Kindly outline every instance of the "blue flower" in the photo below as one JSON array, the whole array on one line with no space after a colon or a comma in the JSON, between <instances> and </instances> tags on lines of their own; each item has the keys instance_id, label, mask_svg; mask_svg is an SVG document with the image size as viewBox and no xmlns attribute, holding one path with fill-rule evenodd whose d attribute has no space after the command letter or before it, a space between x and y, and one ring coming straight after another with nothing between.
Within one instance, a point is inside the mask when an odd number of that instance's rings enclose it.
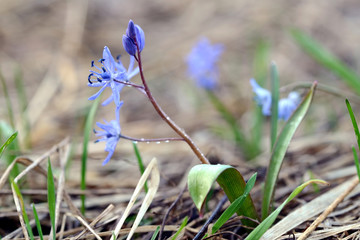
<instances>
[{"instance_id":1,"label":"blue flower","mask_svg":"<svg viewBox=\"0 0 360 240\"><path fill-rule=\"evenodd\" d=\"M100 94L104 91L106 87L110 87L112 90L112 95L108 99L104 101L102 105L104 106L108 104L112 101L114 101L117 107L120 105L120 92L125 85L113 80L124 81L128 81L140 71L138 67L133 70L135 58L131 56L128 70L126 70L119 59L115 60L111 54L109 48L105 46L103 52L103 58L98 61L103 65L101 68L95 65L93 60L92 67L96 67L99 72L90 70L90 74L88 78L88 86L93 87L101 87L101 89L95 94L88 99L93 100L100 96ZM92 82L92 77L96 77L97 82Z\"/></svg>"},{"instance_id":2,"label":"blue flower","mask_svg":"<svg viewBox=\"0 0 360 240\"><path fill-rule=\"evenodd\" d=\"M122 107L123 102L121 100L119 107L116 108L116 120L111 120L113 121L108 122L104 120L105 124L104 124L97 122L96 124L100 129L101 127L102 131L98 131L94 130L96 136L100 137L99 139L95 141L96 143L101 141L105 141L106 143L105 149L108 153L107 158L103 161L102 165L104 165L108 163L112 156L115 150L117 144L120 139L121 135L121 129L119 121L119 112L121 105Z\"/></svg>"},{"instance_id":3,"label":"blue flower","mask_svg":"<svg viewBox=\"0 0 360 240\"><path fill-rule=\"evenodd\" d=\"M267 90L263 88L257 83L255 79L251 79L250 82L251 85L255 94L255 98L254 98L258 105L262 108L262 112L264 116L270 116L271 114L271 93Z\"/></svg>"},{"instance_id":4,"label":"blue flower","mask_svg":"<svg viewBox=\"0 0 360 240\"><path fill-rule=\"evenodd\" d=\"M278 115L279 119L284 119L282 120L287 121L292 114L298 106L300 104L301 100L300 94L296 92L290 92L287 98L281 99L279 101Z\"/></svg>"},{"instance_id":5,"label":"blue flower","mask_svg":"<svg viewBox=\"0 0 360 240\"><path fill-rule=\"evenodd\" d=\"M287 98L283 98L279 100L278 107L278 118L287 121L291 115L296 109L300 103L301 102L301 98L299 93L295 92L290 92ZM262 112L264 116L270 116L271 114L271 93L267 90L261 87L255 80L256 79L251 79L250 82L251 85L255 94L255 98L254 98L258 105L262 108Z\"/></svg>"},{"instance_id":6,"label":"blue flower","mask_svg":"<svg viewBox=\"0 0 360 240\"><path fill-rule=\"evenodd\" d=\"M224 48L222 44L217 44L211 45L209 40L206 38L202 38L192 49L186 60L188 68L188 75L195 80L198 86L204 88L208 90L213 90L216 88L219 74L218 69L217 62L219 58L222 53Z\"/></svg>"},{"instance_id":7,"label":"blue flower","mask_svg":"<svg viewBox=\"0 0 360 240\"><path fill-rule=\"evenodd\" d=\"M141 28L141 27L135 24L134 24L132 20L130 20L126 31L126 35L123 35L123 40L122 38L124 48L130 56L135 56L137 49L135 42L138 44L139 49L140 53L143 49L145 45L145 36L144 32Z\"/></svg>"}]
</instances>

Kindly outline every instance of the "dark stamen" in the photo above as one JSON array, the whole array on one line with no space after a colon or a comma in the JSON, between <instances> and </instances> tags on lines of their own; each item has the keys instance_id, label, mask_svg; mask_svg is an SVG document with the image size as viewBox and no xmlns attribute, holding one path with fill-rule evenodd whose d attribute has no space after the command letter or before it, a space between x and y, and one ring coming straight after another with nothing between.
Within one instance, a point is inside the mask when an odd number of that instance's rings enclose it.
<instances>
[{"instance_id":1,"label":"dark stamen","mask_svg":"<svg viewBox=\"0 0 360 240\"><path fill-rule=\"evenodd\" d=\"M94 67L94 61L91 62L91 67Z\"/></svg>"},{"instance_id":2,"label":"dark stamen","mask_svg":"<svg viewBox=\"0 0 360 240\"><path fill-rule=\"evenodd\" d=\"M92 84L91 79L91 78L93 75L93 73L89 74L88 79L88 81L91 85Z\"/></svg>"},{"instance_id":3,"label":"dark stamen","mask_svg":"<svg viewBox=\"0 0 360 240\"><path fill-rule=\"evenodd\" d=\"M102 63L106 60L103 58L98 60L100 61L98 62Z\"/></svg>"},{"instance_id":4,"label":"dark stamen","mask_svg":"<svg viewBox=\"0 0 360 240\"><path fill-rule=\"evenodd\" d=\"M103 66L102 68L103 72L106 72L106 70Z\"/></svg>"},{"instance_id":5,"label":"dark stamen","mask_svg":"<svg viewBox=\"0 0 360 240\"><path fill-rule=\"evenodd\" d=\"M97 81L101 83L103 81L99 78L97 78Z\"/></svg>"},{"instance_id":6,"label":"dark stamen","mask_svg":"<svg viewBox=\"0 0 360 240\"><path fill-rule=\"evenodd\" d=\"M115 58L118 60L120 60L121 55L119 55Z\"/></svg>"}]
</instances>

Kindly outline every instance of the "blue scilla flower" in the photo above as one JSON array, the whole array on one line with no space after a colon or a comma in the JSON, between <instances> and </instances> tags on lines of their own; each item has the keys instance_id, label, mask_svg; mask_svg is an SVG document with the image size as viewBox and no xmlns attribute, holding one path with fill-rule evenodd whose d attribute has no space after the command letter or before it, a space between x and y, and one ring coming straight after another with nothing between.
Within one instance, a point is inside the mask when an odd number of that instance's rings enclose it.
<instances>
[{"instance_id":1,"label":"blue scilla flower","mask_svg":"<svg viewBox=\"0 0 360 240\"><path fill-rule=\"evenodd\" d=\"M88 78L88 86L93 87L101 87L101 89L95 94L88 99L93 100L100 96L100 94L104 91L106 87L110 87L112 90L112 95L106 100L101 104L104 106L108 104L112 101L114 101L117 107L120 105L120 92L125 85L113 80L124 81L128 81L140 71L138 67L134 69L134 57L130 56L130 63L127 71L118 57L117 62L111 54L109 48L105 46L103 52L103 58L98 61L103 65L101 68L95 65L93 60L92 63L92 67L96 67L99 72L90 70L90 74ZM96 77L96 82L92 81L92 77Z\"/></svg>"},{"instance_id":2,"label":"blue scilla flower","mask_svg":"<svg viewBox=\"0 0 360 240\"><path fill-rule=\"evenodd\" d=\"M123 35L123 40L122 38L124 48L130 56L135 56L137 49L135 42L138 44L139 49L140 53L143 49L145 45L145 36L144 32L141 28L141 27L137 25L131 20L130 20L126 31L126 35Z\"/></svg>"},{"instance_id":3,"label":"blue scilla flower","mask_svg":"<svg viewBox=\"0 0 360 240\"><path fill-rule=\"evenodd\" d=\"M122 100L117 108L116 106L116 120L111 120L113 121L108 122L104 120L105 124L104 124L97 122L96 125L103 130L99 131L94 130L94 133L100 138L95 141L95 143L102 141L106 141L105 151L109 153L108 154L102 164L103 165L107 164L111 158L115 150L117 144L121 137L121 129L119 121L119 111L123 103Z\"/></svg>"},{"instance_id":4,"label":"blue scilla flower","mask_svg":"<svg viewBox=\"0 0 360 240\"><path fill-rule=\"evenodd\" d=\"M271 93L267 90L263 88L257 83L255 79L251 79L250 82L251 85L255 94L255 96L254 98L256 102L262 109L262 114L265 116L270 116L271 114Z\"/></svg>"},{"instance_id":5,"label":"blue scilla flower","mask_svg":"<svg viewBox=\"0 0 360 240\"><path fill-rule=\"evenodd\" d=\"M292 114L298 106L300 104L301 100L300 94L296 92L290 92L287 98L280 99L279 102L278 115L279 119L284 119L282 120L287 121Z\"/></svg>"},{"instance_id":6,"label":"blue scilla flower","mask_svg":"<svg viewBox=\"0 0 360 240\"><path fill-rule=\"evenodd\" d=\"M211 45L210 41L206 38L201 38L197 43L192 49L186 60L188 68L188 75L195 80L198 86L204 88L208 90L214 90L217 85L219 73L218 69L217 62L224 49L223 44L217 44Z\"/></svg>"}]
</instances>

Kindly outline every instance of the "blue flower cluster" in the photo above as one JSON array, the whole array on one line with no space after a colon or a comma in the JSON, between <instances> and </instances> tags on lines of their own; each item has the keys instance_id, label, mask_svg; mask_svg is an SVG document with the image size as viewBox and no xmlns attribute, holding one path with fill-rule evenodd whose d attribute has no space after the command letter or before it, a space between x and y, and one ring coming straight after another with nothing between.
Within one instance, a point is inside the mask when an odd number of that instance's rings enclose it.
<instances>
[{"instance_id":1,"label":"blue flower cluster","mask_svg":"<svg viewBox=\"0 0 360 240\"><path fill-rule=\"evenodd\" d=\"M111 102L114 101L116 107L115 110L116 119L109 122L104 120L105 124L100 123L96 123L97 126L103 130L101 131L94 131L99 138L96 142L105 141L106 145L105 149L108 153L103 165L107 163L111 158L115 150L117 144L121 137L121 129L119 119L119 112L123 103L120 99L120 93L124 86L129 83L130 79L139 73L139 66L134 69L134 65L136 57L137 49L142 50L145 44L145 36L143 31L139 26L134 24L132 20L130 20L126 31L126 35L123 36L123 46L130 56L130 61L128 69L125 68L121 62L119 57L115 60L108 47L104 46L103 55L99 62L102 66L100 67L96 66L92 60L91 67L97 68L97 71L90 70L90 74L88 78L88 86L93 87L101 87L99 91L88 99L90 100L94 100L99 97L104 90L108 87L111 88L112 92L111 96L102 103L103 106L107 105Z\"/></svg>"},{"instance_id":2,"label":"blue flower cluster","mask_svg":"<svg viewBox=\"0 0 360 240\"><path fill-rule=\"evenodd\" d=\"M278 107L278 118L283 120L285 121L289 119L289 118L298 106L300 104L301 100L300 94L296 92L290 92L287 98L283 98L279 100ZM255 79L251 79L250 82L251 85L255 94L255 98L254 98L258 105L262 108L262 112L264 116L270 116L271 114L271 93L267 90L263 88L257 83Z\"/></svg>"},{"instance_id":3,"label":"blue flower cluster","mask_svg":"<svg viewBox=\"0 0 360 240\"><path fill-rule=\"evenodd\" d=\"M206 38L201 38L198 42L192 49L186 60L188 68L188 75L195 80L198 86L207 90L214 90L217 86L218 82L219 70L218 72L217 62L222 53L224 49L223 44L217 44L211 45L210 41Z\"/></svg>"}]
</instances>

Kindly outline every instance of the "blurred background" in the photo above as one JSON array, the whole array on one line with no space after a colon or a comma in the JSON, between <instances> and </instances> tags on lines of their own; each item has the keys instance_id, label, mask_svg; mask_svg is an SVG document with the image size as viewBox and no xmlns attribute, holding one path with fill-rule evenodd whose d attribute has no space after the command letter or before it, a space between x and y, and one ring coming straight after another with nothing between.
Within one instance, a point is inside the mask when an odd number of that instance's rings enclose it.
<instances>
[{"instance_id":1,"label":"blurred background","mask_svg":"<svg viewBox=\"0 0 360 240\"><path fill-rule=\"evenodd\" d=\"M130 18L145 31L146 43L142 53L145 76L155 97L166 112L193 137L205 153L218 156L227 163L235 162L239 164L242 160L232 142L218 135L225 123L209 102L202 89L198 89L186 74L185 58L195 43L203 36L209 38L211 42L224 44L225 50L220 60L220 84L215 93L228 107L245 129L252 124L248 111L254 107L249 79L255 76L254 57L259 46L268 46L267 62L275 61L278 67L281 87L286 84L316 81L351 92L335 75L321 67L297 46L289 31L294 28L300 29L317 40L356 71L359 71L360 61L360 2L356 0L338 1L318 0L290 1L286 0L272 1L234 1L230 0L216 1L168 1L160 0L118 1L114 0L102 1L66 1L2 0L0 10L0 68L6 82L18 125L21 130L21 118L28 117L30 124L30 141L31 151L24 148L24 154L35 154L54 145L68 135L76 142L82 142L84 119L92 103L86 99L98 90L86 86L91 61L101 59L103 47L108 46L114 56L121 54L123 63L127 67L129 58L122 46L122 36L125 32ZM124 105L121 111L122 134L138 138L169 137L175 136L170 128L159 119L152 107L138 91L126 87L121 94ZM336 131L340 129L351 129L343 99L318 92L306 122L297 134L302 135L324 131ZM138 144L147 162L155 155L165 164L168 160L171 169L177 170L177 160L196 163L195 157L185 143ZM126 160L134 158L131 143L122 139L109 167L136 164ZM25 113L19 106L15 80L17 74L22 74L28 103ZM90 143L90 151L95 163L94 168L100 165L106 155L103 143L95 144ZM114 119L113 103L108 106L99 108L96 117L96 121ZM0 104L0 118L8 122L5 100L1 91ZM106 99L110 93L107 88L101 98ZM135 76L132 81L140 84L140 76ZM270 87L268 76L264 86ZM269 144L266 136L264 146ZM20 129L19 138L23 137Z\"/></svg>"}]
</instances>

